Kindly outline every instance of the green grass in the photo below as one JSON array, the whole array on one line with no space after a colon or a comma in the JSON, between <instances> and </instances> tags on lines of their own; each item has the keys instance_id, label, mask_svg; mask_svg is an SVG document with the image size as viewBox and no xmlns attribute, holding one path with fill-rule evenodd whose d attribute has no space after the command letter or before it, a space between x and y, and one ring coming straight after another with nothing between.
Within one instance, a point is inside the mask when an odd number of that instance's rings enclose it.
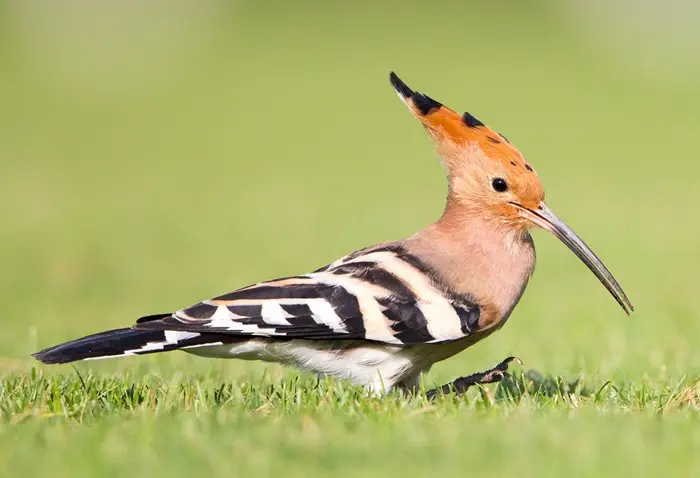
<instances>
[{"instance_id":1,"label":"green grass","mask_svg":"<svg viewBox=\"0 0 700 478\"><path fill-rule=\"evenodd\" d=\"M562 9L543 2L490 2L479 7L447 2L438 5L356 4L351 8L325 2L308 9L241 1L219 12L155 17L117 28L71 27L67 16L0 7L0 291L0 467L9 476L344 476L445 475L516 476L700 476L700 325L697 301L698 226L694 215L700 172L695 152L700 98L688 65L650 78L587 42ZM409 235L439 216L445 193L444 178L423 131L398 102L386 79L392 68L410 85L458 110L467 110L508 136L529 158L545 184L549 205L593 247L620 281L638 310L627 318L593 277L564 246L543 232L535 232L539 265L525 295L507 326L484 342L434 367L424 380L426 388L492 366L511 354L524 360L513 381L428 403L422 397L369 397L345 383L324 381L273 365L197 358L180 353L51 367L38 366L28 355L43 347L108 328L125 326L140 316L179 308L259 280L309 271L362 246ZM184 40L164 41L175 30Z\"/></svg>"},{"instance_id":2,"label":"green grass","mask_svg":"<svg viewBox=\"0 0 700 478\"><path fill-rule=\"evenodd\" d=\"M667 461L674 460L675 474L692 477L700 462L694 450L700 442L698 414L700 407L700 383L685 381L670 387L644 382L622 386L609 383L598 389L558 379L525 374L496 387L491 386L470 392L467 398L441 397L433 404L420 397L368 397L361 389L325 380L285 379L280 381L224 382L206 375L169 378L137 377L101 378L95 375L48 377L33 372L4 380L0 405L5 423L0 432L0 456L15 463L15 473L49 474L69 463L74 474L149 476L156 472L183 476L187 473L228 476L232 473L303 476L330 473L342 476L399 474L454 473L459 470L500 476L513 473L591 476L604 472L613 476L628 473L652 477L667 468ZM646 455L630 460L643 447Z\"/></svg>"}]
</instances>

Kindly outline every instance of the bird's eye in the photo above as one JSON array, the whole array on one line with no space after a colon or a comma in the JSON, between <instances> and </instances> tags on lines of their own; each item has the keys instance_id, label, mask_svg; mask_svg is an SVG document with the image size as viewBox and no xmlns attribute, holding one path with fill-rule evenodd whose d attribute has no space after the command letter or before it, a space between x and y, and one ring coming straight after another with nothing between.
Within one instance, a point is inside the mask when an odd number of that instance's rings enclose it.
<instances>
[{"instance_id":1,"label":"bird's eye","mask_svg":"<svg viewBox=\"0 0 700 478\"><path fill-rule=\"evenodd\" d=\"M503 192L507 191L508 187L506 181L502 178L494 178L492 182L492 186L495 191L499 192Z\"/></svg>"}]
</instances>

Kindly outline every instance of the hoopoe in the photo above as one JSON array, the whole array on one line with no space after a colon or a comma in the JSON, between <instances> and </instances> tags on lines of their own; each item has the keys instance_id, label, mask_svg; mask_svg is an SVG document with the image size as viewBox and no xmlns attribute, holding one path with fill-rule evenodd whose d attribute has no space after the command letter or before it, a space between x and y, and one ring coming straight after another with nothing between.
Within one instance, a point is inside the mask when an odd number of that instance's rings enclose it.
<instances>
[{"instance_id":1,"label":"hoopoe","mask_svg":"<svg viewBox=\"0 0 700 478\"><path fill-rule=\"evenodd\" d=\"M180 350L207 357L259 360L287 364L319 374L345 379L375 392L387 392L395 388L416 391L421 373L480 341L504 325L523 294L535 267L535 247L528 230L536 226L549 230L584 262L628 314L634 309L617 281L590 248L544 204L544 189L533 167L507 139L468 113L459 114L427 96L411 89L392 72L389 79L396 93L436 143L437 152L447 172L448 192L445 210L437 221L404 240L371 246L345 256L312 273L258 283L171 313L142 317L131 327L107 331L51 347L33 355L48 364ZM500 381L514 357L509 357L492 369L460 378L428 393L432 398L437 392L463 391L473 384Z\"/></svg>"}]
</instances>

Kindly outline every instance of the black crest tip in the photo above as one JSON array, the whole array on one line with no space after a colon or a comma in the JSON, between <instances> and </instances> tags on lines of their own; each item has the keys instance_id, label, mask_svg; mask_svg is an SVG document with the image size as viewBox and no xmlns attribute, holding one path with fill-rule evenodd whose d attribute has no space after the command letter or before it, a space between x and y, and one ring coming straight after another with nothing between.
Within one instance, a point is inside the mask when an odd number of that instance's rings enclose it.
<instances>
[{"instance_id":1,"label":"black crest tip","mask_svg":"<svg viewBox=\"0 0 700 478\"><path fill-rule=\"evenodd\" d=\"M412 97L413 102L419 109L424 116L442 107L442 104L426 95L418 93L414 93Z\"/></svg>"},{"instance_id":2,"label":"black crest tip","mask_svg":"<svg viewBox=\"0 0 700 478\"><path fill-rule=\"evenodd\" d=\"M402 96L405 98L409 98L413 96L414 92L392 71L389 76L390 82L395 90Z\"/></svg>"},{"instance_id":3,"label":"black crest tip","mask_svg":"<svg viewBox=\"0 0 700 478\"><path fill-rule=\"evenodd\" d=\"M473 128L477 127L484 126L484 123L483 123L479 120L467 112L465 112L462 119L466 126Z\"/></svg>"},{"instance_id":4,"label":"black crest tip","mask_svg":"<svg viewBox=\"0 0 700 478\"><path fill-rule=\"evenodd\" d=\"M393 72L391 72L389 78L393 87L400 96L405 99L410 99L418 109L422 115L426 115L433 111L442 107L442 104L426 95L424 95L411 89Z\"/></svg>"}]
</instances>

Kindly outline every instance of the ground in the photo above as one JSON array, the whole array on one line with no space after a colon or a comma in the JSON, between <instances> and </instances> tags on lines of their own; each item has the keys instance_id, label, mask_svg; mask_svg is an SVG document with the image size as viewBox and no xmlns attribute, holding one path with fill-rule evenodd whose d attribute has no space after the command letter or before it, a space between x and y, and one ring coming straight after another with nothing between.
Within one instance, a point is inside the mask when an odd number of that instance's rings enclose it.
<instances>
[{"instance_id":1,"label":"ground","mask_svg":"<svg viewBox=\"0 0 700 478\"><path fill-rule=\"evenodd\" d=\"M8 40L26 18L0 37L0 175L2 330L0 337L0 467L14 476L131 476L424 476L428 473L451 476L700 476L700 325L697 301L698 229L694 211L700 176L696 149L700 96L688 72L649 77L584 42L573 27L544 6L503 8L495 4L487 7L373 6L344 10L324 4L304 13L282 3L275 10L246 3L211 18L212 24L168 56L145 35L127 58L158 52L151 60L99 70L94 40L62 44L51 27L22 51L23 36ZM311 271L344 254L374 242L404 237L439 216L445 194L444 177L425 134L392 92L387 76L392 68L411 86L459 111L466 110L504 134L523 151L544 182L549 206L586 240L619 279L637 310L628 318L584 266L550 234L534 231L539 261L531 285L506 326L484 342L434 367L424 381L425 388L492 366L511 354L523 359L512 380L430 403L421 397L369 397L347 383L322 380L273 365L197 358L182 353L50 367L32 361L30 352L78 336L130 324L139 316L170 311L260 280ZM71 29L74 39L100 29ZM40 38L51 40L43 57Z\"/></svg>"},{"instance_id":2,"label":"ground","mask_svg":"<svg viewBox=\"0 0 700 478\"><path fill-rule=\"evenodd\" d=\"M469 394L466 398L443 397L432 404L421 397L368 397L359 389L325 380L252 378L246 382L227 382L208 374L168 377L126 375L119 378L102 378L73 372L51 378L33 373L4 380L0 405L7 422L0 436L0 458L20 476L43 476L70 469L72 476L232 476L327 476L369 476L474 473L498 476L521 474L528 476L598 476L603 472L612 476L658 476L671 466L675 476L695 476L700 465L696 451L700 443L697 411L700 406L700 385L687 381L666 387L649 382L624 385L609 383L594 389L582 382L568 383L560 379L545 379L531 372L498 387L489 386Z\"/></svg>"}]
</instances>

